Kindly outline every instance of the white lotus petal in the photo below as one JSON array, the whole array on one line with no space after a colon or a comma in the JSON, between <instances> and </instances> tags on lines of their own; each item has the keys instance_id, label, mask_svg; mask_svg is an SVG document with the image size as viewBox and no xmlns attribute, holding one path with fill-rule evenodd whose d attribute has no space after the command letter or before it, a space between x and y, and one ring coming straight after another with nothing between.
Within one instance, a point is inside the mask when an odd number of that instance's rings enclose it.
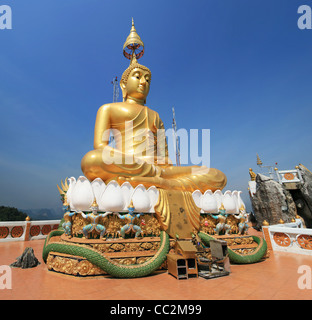
<instances>
[{"instance_id":1,"label":"white lotus petal","mask_svg":"<svg viewBox=\"0 0 312 320\"><path fill-rule=\"evenodd\" d=\"M242 205L246 208L245 204L242 199L241 196L242 191L238 191L238 208L241 208Z\"/></svg>"},{"instance_id":2,"label":"white lotus petal","mask_svg":"<svg viewBox=\"0 0 312 320\"><path fill-rule=\"evenodd\" d=\"M201 194L200 190L195 190L192 194L193 199L197 207L202 208L201 204L202 192Z\"/></svg>"},{"instance_id":3,"label":"white lotus petal","mask_svg":"<svg viewBox=\"0 0 312 320\"><path fill-rule=\"evenodd\" d=\"M150 200L151 205L150 209L150 213L154 213L155 212L154 207L157 204L159 196L159 190L154 186L152 186L148 188L147 193Z\"/></svg>"},{"instance_id":4,"label":"white lotus petal","mask_svg":"<svg viewBox=\"0 0 312 320\"><path fill-rule=\"evenodd\" d=\"M83 176L80 176L77 181L73 190L71 194L72 203L73 207L77 210L86 211L90 211L90 207L92 204L94 200L94 195L91 184L87 178Z\"/></svg>"},{"instance_id":5,"label":"white lotus petal","mask_svg":"<svg viewBox=\"0 0 312 320\"><path fill-rule=\"evenodd\" d=\"M124 182L121 186L121 191L123 196L124 202L124 206L123 211L127 211L127 209L129 205L131 200L131 196L133 192L134 189L129 182Z\"/></svg>"},{"instance_id":6,"label":"white lotus petal","mask_svg":"<svg viewBox=\"0 0 312 320\"><path fill-rule=\"evenodd\" d=\"M223 203L225 210L226 208L226 213L236 213L236 204L232 196L232 192L228 190L224 193L223 198Z\"/></svg>"},{"instance_id":7,"label":"white lotus petal","mask_svg":"<svg viewBox=\"0 0 312 320\"><path fill-rule=\"evenodd\" d=\"M238 192L239 191L235 190L232 192L232 196L236 206L236 212L234 213L239 213L238 198Z\"/></svg>"},{"instance_id":8,"label":"white lotus petal","mask_svg":"<svg viewBox=\"0 0 312 320\"><path fill-rule=\"evenodd\" d=\"M204 194L201 199L201 206L202 210L206 213L217 213L218 211L218 203L216 198L214 195L211 190L207 190Z\"/></svg>"},{"instance_id":9,"label":"white lotus petal","mask_svg":"<svg viewBox=\"0 0 312 320\"><path fill-rule=\"evenodd\" d=\"M151 202L149 197L145 188L142 184L140 184L134 189L131 197L133 204L135 208L135 212L141 212L146 213L150 211L151 206Z\"/></svg>"},{"instance_id":10,"label":"white lotus petal","mask_svg":"<svg viewBox=\"0 0 312 320\"><path fill-rule=\"evenodd\" d=\"M99 205L101 197L105 189L106 185L101 178L97 178L91 182L91 184L96 200L98 204Z\"/></svg>"},{"instance_id":11,"label":"white lotus petal","mask_svg":"<svg viewBox=\"0 0 312 320\"><path fill-rule=\"evenodd\" d=\"M74 188L76 184L76 178L74 177L72 177L68 179L69 188L68 189L67 194L66 192L67 197L67 201L70 206L70 210L72 211L75 211L75 209L72 203L72 195Z\"/></svg>"},{"instance_id":12,"label":"white lotus petal","mask_svg":"<svg viewBox=\"0 0 312 320\"><path fill-rule=\"evenodd\" d=\"M218 210L221 206L223 198L223 194L222 194L221 190L217 190L214 192L214 196L217 202L218 208Z\"/></svg>"},{"instance_id":13,"label":"white lotus petal","mask_svg":"<svg viewBox=\"0 0 312 320\"><path fill-rule=\"evenodd\" d=\"M123 210L124 206L124 200L121 188L117 182L113 180L107 184L105 189L101 197L99 207L100 205L101 211L107 211L118 212Z\"/></svg>"}]
</instances>

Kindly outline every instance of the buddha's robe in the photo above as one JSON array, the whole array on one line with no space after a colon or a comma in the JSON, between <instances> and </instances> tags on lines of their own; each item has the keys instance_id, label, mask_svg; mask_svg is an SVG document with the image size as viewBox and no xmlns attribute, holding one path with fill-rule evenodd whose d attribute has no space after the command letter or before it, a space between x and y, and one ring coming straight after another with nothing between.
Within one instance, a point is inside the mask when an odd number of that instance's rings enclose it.
<instances>
[{"instance_id":1,"label":"buddha's robe","mask_svg":"<svg viewBox=\"0 0 312 320\"><path fill-rule=\"evenodd\" d=\"M94 149L86 154L82 160L81 165L84 175L91 181L98 177L107 182L114 179L120 182L129 181L133 187L141 183L146 187L154 185L161 188L166 189L193 191L198 189L203 192L208 189L214 190L221 189L226 185L226 176L219 170L210 168L194 166L173 166L168 156L168 149L165 137L165 128L157 112L154 111L145 106L124 102L103 105L98 111L95 125L94 142ZM110 128L113 132L116 146L113 148L108 145Z\"/></svg>"}]
</instances>

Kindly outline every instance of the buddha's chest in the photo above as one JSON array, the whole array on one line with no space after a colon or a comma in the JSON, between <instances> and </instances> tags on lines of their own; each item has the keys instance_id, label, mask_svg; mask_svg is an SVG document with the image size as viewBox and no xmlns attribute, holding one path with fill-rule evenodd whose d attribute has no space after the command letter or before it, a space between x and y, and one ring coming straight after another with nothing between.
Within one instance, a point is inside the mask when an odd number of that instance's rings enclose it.
<instances>
[{"instance_id":1,"label":"buddha's chest","mask_svg":"<svg viewBox=\"0 0 312 320\"><path fill-rule=\"evenodd\" d=\"M111 120L111 128L119 130L121 132L129 132L133 131L135 134L138 130L142 130L147 129L154 133L157 131L156 126L156 113L148 108L142 106L136 107L138 106L131 106L131 108L122 107L115 111L114 115Z\"/></svg>"}]
</instances>

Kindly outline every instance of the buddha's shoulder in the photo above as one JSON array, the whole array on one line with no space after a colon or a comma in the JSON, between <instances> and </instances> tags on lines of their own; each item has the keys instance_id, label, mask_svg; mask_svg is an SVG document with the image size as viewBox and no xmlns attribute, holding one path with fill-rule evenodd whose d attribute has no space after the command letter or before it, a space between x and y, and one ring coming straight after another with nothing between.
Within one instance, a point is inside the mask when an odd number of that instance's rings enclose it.
<instances>
[{"instance_id":1,"label":"buddha's shoulder","mask_svg":"<svg viewBox=\"0 0 312 320\"><path fill-rule=\"evenodd\" d=\"M149 113L157 117L159 117L159 116L158 112L150 108L151 107L146 106L146 108L147 108Z\"/></svg>"},{"instance_id":2,"label":"buddha's shoulder","mask_svg":"<svg viewBox=\"0 0 312 320\"><path fill-rule=\"evenodd\" d=\"M118 102L116 103L110 103L102 105L98 110L100 112L108 112L113 110L120 109L122 107L123 103L122 102Z\"/></svg>"}]
</instances>

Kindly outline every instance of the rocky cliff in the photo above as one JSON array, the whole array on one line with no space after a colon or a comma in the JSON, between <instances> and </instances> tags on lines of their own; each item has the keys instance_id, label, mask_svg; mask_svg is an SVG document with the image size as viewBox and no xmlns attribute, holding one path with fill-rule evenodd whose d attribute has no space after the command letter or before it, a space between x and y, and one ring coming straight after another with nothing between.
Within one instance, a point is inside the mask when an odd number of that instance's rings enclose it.
<instances>
[{"instance_id":1,"label":"rocky cliff","mask_svg":"<svg viewBox=\"0 0 312 320\"><path fill-rule=\"evenodd\" d=\"M278 224L281 219L286 223L291 221L297 214L296 206L292 196L289 191L284 188L281 184L266 176L261 174L256 175L256 192L251 199L254 214L257 221L255 228L260 230L264 220L266 220L270 225L274 224Z\"/></svg>"}]
</instances>

